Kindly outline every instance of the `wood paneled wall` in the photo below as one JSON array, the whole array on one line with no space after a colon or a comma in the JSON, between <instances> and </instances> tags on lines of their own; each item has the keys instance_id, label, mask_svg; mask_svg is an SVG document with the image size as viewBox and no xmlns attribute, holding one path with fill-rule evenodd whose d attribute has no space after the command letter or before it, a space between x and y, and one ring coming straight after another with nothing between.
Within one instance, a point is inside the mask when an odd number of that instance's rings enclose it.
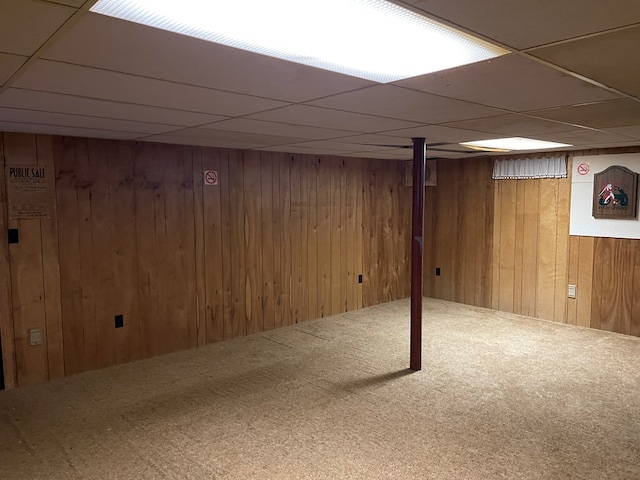
<instances>
[{"instance_id":1,"label":"wood paneled wall","mask_svg":"<svg viewBox=\"0 0 640 480\"><path fill-rule=\"evenodd\" d=\"M7 387L28 385L61 376L205 344L351 310L409 295L409 242L411 189L403 186L403 162L353 159L5 133L0 143L7 164L46 165L56 172L55 211L51 220L7 221L5 178L0 177L0 227L20 228L20 244L0 244L0 322ZM29 329L41 328L46 339L40 347L29 345ZM219 186L203 186L204 169L219 171ZM114 315L124 316L124 328L114 328Z\"/></svg>"},{"instance_id":2,"label":"wood paneled wall","mask_svg":"<svg viewBox=\"0 0 640 480\"><path fill-rule=\"evenodd\" d=\"M545 319L640 336L640 296L632 294L640 290L640 241L611 238L578 237L569 235L569 214L571 179L509 180L492 181L491 177L493 158L480 159L442 160L438 161L438 186L426 189L425 238L425 295ZM640 147L573 152L569 157L569 171L575 156L628 153L640 153ZM567 284L577 285L576 299L568 299ZM434 276L435 267L441 267L441 277Z\"/></svg>"},{"instance_id":3,"label":"wood paneled wall","mask_svg":"<svg viewBox=\"0 0 640 480\"><path fill-rule=\"evenodd\" d=\"M640 336L640 254L640 239L577 237L571 236L570 240L569 257L569 277L568 282L577 286L576 299L569 299L566 322L569 323L631 335ZM640 153L640 147L625 147L614 149L599 149L576 152L572 155L577 163L580 156L633 153Z\"/></svg>"},{"instance_id":4,"label":"wood paneled wall","mask_svg":"<svg viewBox=\"0 0 640 480\"><path fill-rule=\"evenodd\" d=\"M549 320L564 321L565 317L567 292L567 263L569 232L570 178L558 179L495 181L494 232L494 266L492 308Z\"/></svg>"},{"instance_id":5,"label":"wood paneled wall","mask_svg":"<svg viewBox=\"0 0 640 480\"><path fill-rule=\"evenodd\" d=\"M365 265L363 300L364 306L369 306L399 298L404 298L410 295L411 281L411 252L410 233L412 209L411 187L405 187L405 162L398 161L389 166L388 162L381 160L366 160L363 166L364 184L364 204L372 207L364 219L364 234L363 245L366 260Z\"/></svg>"},{"instance_id":6,"label":"wood paneled wall","mask_svg":"<svg viewBox=\"0 0 640 480\"><path fill-rule=\"evenodd\" d=\"M486 158L467 160L439 160L437 166L437 187L426 187L425 196L424 273L424 295L484 307L491 307L492 290L493 212L494 199L492 173L493 163ZM440 268L440 275L436 276L436 268Z\"/></svg>"}]
</instances>

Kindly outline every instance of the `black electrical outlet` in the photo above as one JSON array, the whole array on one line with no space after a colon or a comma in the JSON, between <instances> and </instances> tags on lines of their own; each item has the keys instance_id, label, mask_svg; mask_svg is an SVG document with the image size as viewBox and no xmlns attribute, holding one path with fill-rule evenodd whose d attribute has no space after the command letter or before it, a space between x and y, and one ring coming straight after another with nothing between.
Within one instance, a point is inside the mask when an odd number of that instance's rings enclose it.
<instances>
[{"instance_id":1,"label":"black electrical outlet","mask_svg":"<svg viewBox=\"0 0 640 480\"><path fill-rule=\"evenodd\" d=\"M8 229L8 243L11 244L15 244L19 243L19 230L17 229Z\"/></svg>"},{"instance_id":2,"label":"black electrical outlet","mask_svg":"<svg viewBox=\"0 0 640 480\"><path fill-rule=\"evenodd\" d=\"M435 271L435 275L438 276L442 275L441 274L441 271L440 267L436 267Z\"/></svg>"},{"instance_id":3,"label":"black electrical outlet","mask_svg":"<svg viewBox=\"0 0 640 480\"><path fill-rule=\"evenodd\" d=\"M124 322L123 315L117 315L113 318L115 318L115 328L121 328L124 326Z\"/></svg>"},{"instance_id":4,"label":"black electrical outlet","mask_svg":"<svg viewBox=\"0 0 640 480\"><path fill-rule=\"evenodd\" d=\"M358 277L358 284L362 284L363 280L363 278L362 274L359 274Z\"/></svg>"}]
</instances>

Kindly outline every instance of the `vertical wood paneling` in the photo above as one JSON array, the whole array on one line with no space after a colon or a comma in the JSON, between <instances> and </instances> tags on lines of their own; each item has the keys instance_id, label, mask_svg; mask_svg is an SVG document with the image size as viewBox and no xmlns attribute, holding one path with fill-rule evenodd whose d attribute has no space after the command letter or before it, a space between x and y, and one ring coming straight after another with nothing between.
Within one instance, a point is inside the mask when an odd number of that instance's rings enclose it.
<instances>
[{"instance_id":1,"label":"vertical wood paneling","mask_svg":"<svg viewBox=\"0 0 640 480\"><path fill-rule=\"evenodd\" d=\"M299 322L309 319L309 297L306 290L306 285L308 284L309 274L308 255L309 257L309 219L311 212L315 210L314 206L310 204L309 190L307 187L307 172L310 167L311 157L306 155L301 157L300 174L300 195L301 207L300 212L301 234L300 264L301 274L300 283L298 289L300 293L300 301L301 301Z\"/></svg>"},{"instance_id":2,"label":"vertical wood paneling","mask_svg":"<svg viewBox=\"0 0 640 480\"><path fill-rule=\"evenodd\" d=\"M523 313L523 274L525 253L524 249L525 221L525 187L530 183L525 181L515 182L516 191L515 204L516 209L515 228L514 272L513 307L514 312L519 313ZM528 258L535 257L530 250L526 254ZM525 285L525 291L529 286ZM533 221L529 217L528 221ZM496 182L500 184L503 182Z\"/></svg>"},{"instance_id":3,"label":"vertical wood paneling","mask_svg":"<svg viewBox=\"0 0 640 480\"><path fill-rule=\"evenodd\" d=\"M639 240L607 238L595 238L593 249L594 260L593 265L593 282L591 320L591 327L626 334L630 334L638 329L634 312L634 308L637 303L636 298L639 285L635 284L636 274L636 259Z\"/></svg>"},{"instance_id":4,"label":"vertical wood paneling","mask_svg":"<svg viewBox=\"0 0 640 480\"><path fill-rule=\"evenodd\" d=\"M318 161L317 178L318 187L317 192L318 247L318 259L319 317L325 317L331 315L331 212L331 162L329 158L323 158Z\"/></svg>"},{"instance_id":5,"label":"vertical wood paneling","mask_svg":"<svg viewBox=\"0 0 640 480\"><path fill-rule=\"evenodd\" d=\"M0 337L2 344L2 362L4 370L4 380L6 388L13 388L17 386L16 372L15 339L11 285L9 253L9 246L7 242L0 242ZM0 171L0 231L5 232L8 228L7 203L5 176L4 134L0 133L0 157L2 160Z\"/></svg>"},{"instance_id":6,"label":"vertical wood paneling","mask_svg":"<svg viewBox=\"0 0 640 480\"><path fill-rule=\"evenodd\" d=\"M57 222L59 231L59 249L60 267L61 289L61 304L63 323L64 362L66 375L81 372L85 365L84 342L83 304L83 288L80 243L80 225L81 219L78 204L75 147L73 140L69 138L55 137L54 144L54 152L56 167Z\"/></svg>"},{"instance_id":7,"label":"vertical wood paneling","mask_svg":"<svg viewBox=\"0 0 640 480\"><path fill-rule=\"evenodd\" d=\"M330 203L331 207L330 226L330 265L331 305L329 313L331 315L337 314L341 312L341 292L342 288L341 267L342 262L341 239L342 228L341 221L341 203L342 199L341 180L343 167L342 158L332 157L330 161Z\"/></svg>"},{"instance_id":8,"label":"vertical wood paneling","mask_svg":"<svg viewBox=\"0 0 640 480\"><path fill-rule=\"evenodd\" d=\"M410 209L411 195L411 187L404 187L404 164L400 162L386 162L382 160L362 160L363 164L362 172L363 192L362 196L363 234L363 267L364 271L363 304L367 306L409 296L410 264L408 247L411 227L410 216L399 215L400 206ZM405 244L399 244L394 240L401 236L407 239Z\"/></svg>"},{"instance_id":9,"label":"vertical wood paneling","mask_svg":"<svg viewBox=\"0 0 640 480\"><path fill-rule=\"evenodd\" d=\"M112 293L111 300L114 306L114 314L123 314L124 322L124 327L115 331L115 363L125 363L141 358L139 329L138 278L137 266L132 260L137 255L136 238L136 222L133 145L129 143L120 142L110 144L110 151L112 156L109 160L109 167L114 179L110 184L110 191L109 195L112 227L116 233L112 239L112 269L111 273L113 280L111 288Z\"/></svg>"},{"instance_id":10,"label":"vertical wood paneling","mask_svg":"<svg viewBox=\"0 0 640 480\"><path fill-rule=\"evenodd\" d=\"M96 173L89 164L88 141L84 139L71 140L71 149L75 145L75 160L77 204L78 208L79 248L80 253L79 264L81 274L79 288L82 300L82 317L70 320L79 324L76 328L81 331L82 345L80 352L83 359L83 364L80 371L98 368L98 348L96 302L96 291L94 269L94 257L92 243L92 218L91 191ZM74 368L70 365L65 365L65 368ZM61 263L66 262L61 255ZM68 150L65 154L74 154ZM64 322L65 329L68 322Z\"/></svg>"},{"instance_id":11,"label":"vertical wood paneling","mask_svg":"<svg viewBox=\"0 0 640 480\"><path fill-rule=\"evenodd\" d=\"M115 350L114 305L112 301L114 282L112 273L113 241L118 232L113 227L113 219L111 214L109 186L116 180L109 164L111 159L108 150L110 142L104 140L88 139L88 167L95 174L96 178L90 189L91 227L91 248L93 259L97 356L98 369L115 364ZM165 276L161 274L158 277L164 286L166 286ZM166 298L166 288L160 292L160 298ZM169 331L166 327L162 332L162 338L166 338L165 334ZM166 319L166 314L161 314L159 318ZM157 353L164 353L163 349Z\"/></svg>"},{"instance_id":12,"label":"vertical wood paneling","mask_svg":"<svg viewBox=\"0 0 640 480\"><path fill-rule=\"evenodd\" d=\"M191 149L184 146L175 146L174 155L175 161L168 164L172 167L165 169L165 205L166 251L174 253L165 258L166 269L163 276L167 279L165 286L169 320L168 324L170 332L178 332L174 334L168 333L172 338L168 351L174 351L195 347L197 343L197 332L195 322L195 262L193 189L193 171Z\"/></svg>"},{"instance_id":13,"label":"vertical wood paneling","mask_svg":"<svg viewBox=\"0 0 640 480\"><path fill-rule=\"evenodd\" d=\"M515 218L516 206L513 200L516 192L516 186L514 182L507 182L502 186L501 211L500 253L499 264L499 294L498 309L503 311L512 312L514 308L514 290L513 286L515 281Z\"/></svg>"},{"instance_id":14,"label":"vertical wood paneling","mask_svg":"<svg viewBox=\"0 0 640 480\"><path fill-rule=\"evenodd\" d=\"M195 256L196 308L195 319L197 335L197 342L198 346L206 345L207 341L208 330L207 325L207 301L206 262L205 217L204 210L206 201L204 197L203 158L204 155L203 148L194 148L193 153L193 163L192 161L194 185L193 189L194 203L194 240ZM220 301L217 305L221 313L222 306ZM221 271L220 264L216 270ZM219 193L219 187L215 190ZM219 170L216 165L215 170Z\"/></svg>"},{"instance_id":15,"label":"vertical wood paneling","mask_svg":"<svg viewBox=\"0 0 640 480\"><path fill-rule=\"evenodd\" d=\"M381 254L378 262L379 270L378 274L382 284L382 296L383 301L389 301L396 297L398 285L397 272L394 267L397 265L396 254L393 243L393 234L394 224L393 211L395 180L393 175L390 172L385 175L379 175L378 178L383 194L380 198L381 227L379 231L378 243ZM378 171L383 172L383 162L378 160Z\"/></svg>"},{"instance_id":16,"label":"vertical wood paneling","mask_svg":"<svg viewBox=\"0 0 640 480\"><path fill-rule=\"evenodd\" d=\"M14 326L17 379L19 386L34 384L48 379L48 366L46 318L45 305L43 301L45 296L44 283L42 233L41 220L28 219L24 220L9 220L8 228L19 228L20 242L9 246L12 303ZM38 165L36 139L34 135L4 133L4 154L8 165L34 166ZM42 329L42 345L30 345L30 329Z\"/></svg>"},{"instance_id":17,"label":"vertical wood paneling","mask_svg":"<svg viewBox=\"0 0 640 480\"><path fill-rule=\"evenodd\" d=\"M568 268L568 284L578 285L578 275L579 247L580 237L572 236L569 239ZM577 325L577 299L580 292L577 288L575 299L567 299L566 308L566 323Z\"/></svg>"},{"instance_id":18,"label":"vertical wood paneling","mask_svg":"<svg viewBox=\"0 0 640 480\"><path fill-rule=\"evenodd\" d=\"M590 326L597 328L591 323L592 309L593 283L594 253L594 237L579 237L578 267L577 294L576 302L577 316L577 325L588 327Z\"/></svg>"},{"instance_id":19,"label":"vertical wood paneling","mask_svg":"<svg viewBox=\"0 0 640 480\"><path fill-rule=\"evenodd\" d=\"M283 199L280 186L281 182L281 163L277 153L272 153L270 161L272 168L272 196L273 214L272 218L273 224L273 237L274 241L273 250L273 263L274 313L274 318L273 322L274 328L278 328L282 326L284 315L285 306L284 301L284 287L285 277L282 262L283 245L285 232L283 232Z\"/></svg>"},{"instance_id":20,"label":"vertical wood paneling","mask_svg":"<svg viewBox=\"0 0 640 480\"><path fill-rule=\"evenodd\" d=\"M347 245L348 226L347 205L347 199L348 195L347 186L348 167L345 159L341 159L340 172L340 190L341 194L340 199L340 269L339 273L340 281L339 308L340 312L344 312L348 311L347 303L349 283L347 260L349 253Z\"/></svg>"},{"instance_id":21,"label":"vertical wood paneling","mask_svg":"<svg viewBox=\"0 0 640 480\"><path fill-rule=\"evenodd\" d=\"M395 169L396 195L394 195L394 207L399 210L394 211L395 225L393 233L393 243L398 252L395 256L398 273L398 277L399 289L397 298L404 298L410 296L411 284L411 234L412 192L410 188L405 187L405 167L402 162L396 162Z\"/></svg>"},{"instance_id":22,"label":"vertical wood paneling","mask_svg":"<svg viewBox=\"0 0 640 480\"><path fill-rule=\"evenodd\" d=\"M291 258L290 299L291 311L291 323L297 323L301 321L303 313L303 296L302 291L303 271L302 267L303 259L303 236L302 213L303 208L302 195L302 186L301 182L302 174L302 156L292 156L290 158L290 197L291 201L290 208L290 216Z\"/></svg>"},{"instance_id":23,"label":"vertical wood paneling","mask_svg":"<svg viewBox=\"0 0 640 480\"><path fill-rule=\"evenodd\" d=\"M425 295L486 307L491 307L492 291L499 291L499 276L492 276L493 264L492 250L494 242L500 243L501 224L494 227L494 208L501 209L501 205L494 207L494 186L491 177L491 162L481 159L471 162L453 160L440 160L437 165L438 186L426 188L425 241L425 271L424 275ZM435 268L440 268L440 276L435 275ZM495 277L495 286L491 283ZM410 258L410 251L405 254Z\"/></svg>"},{"instance_id":24,"label":"vertical wood paneling","mask_svg":"<svg viewBox=\"0 0 640 480\"><path fill-rule=\"evenodd\" d=\"M491 308L499 311L500 293L500 271L499 267L500 261L500 253L502 250L502 206L503 188L504 182L496 181L494 184L494 191L493 214L494 219L493 228L493 238L492 261L493 271L491 285Z\"/></svg>"},{"instance_id":25,"label":"vertical wood paneling","mask_svg":"<svg viewBox=\"0 0 640 480\"><path fill-rule=\"evenodd\" d=\"M282 292L281 326L292 325L292 304L295 300L291 298L292 280L291 282L292 270L292 237L291 233L292 229L291 214L291 163L289 154L279 154L280 180L280 211L279 213L281 221L281 260Z\"/></svg>"},{"instance_id":26,"label":"vertical wood paneling","mask_svg":"<svg viewBox=\"0 0 640 480\"><path fill-rule=\"evenodd\" d=\"M47 345L46 312L43 300L45 296L42 248L42 233L41 220L9 220L8 228L18 228L20 236L20 243L9 246L13 316L17 374L18 385L29 385L47 380L49 376ZM34 166L38 164L36 141L36 136L16 133L4 133L4 154L8 165L17 165ZM29 330L35 328L42 329L42 345L30 345Z\"/></svg>"},{"instance_id":27,"label":"vertical wood paneling","mask_svg":"<svg viewBox=\"0 0 640 480\"><path fill-rule=\"evenodd\" d=\"M246 268L245 283L245 304L247 324L246 329L247 334L255 333L264 330L264 315L262 309L262 296L263 292L262 271L262 210L261 206L262 192L260 152L250 151L245 153L243 166L244 174L244 183L243 187L244 197L244 241L246 266L251 264L252 268Z\"/></svg>"},{"instance_id":28,"label":"vertical wood paneling","mask_svg":"<svg viewBox=\"0 0 640 480\"><path fill-rule=\"evenodd\" d=\"M570 183L567 179L544 179L540 180L495 180L495 189L493 251L494 266L499 268L493 272L493 297L491 303L497 309L535 317L564 322L567 309L566 288L568 277L569 234L568 236Z\"/></svg>"},{"instance_id":29,"label":"vertical wood paneling","mask_svg":"<svg viewBox=\"0 0 640 480\"><path fill-rule=\"evenodd\" d=\"M364 276L364 208L364 183L363 161L360 159L356 159L356 167L357 171L356 176L356 180L358 196L357 201L357 229L356 236L357 240L356 251L356 269L359 275ZM357 308L362 308L364 305L363 283L359 283L357 287L357 299L358 303Z\"/></svg>"},{"instance_id":30,"label":"vertical wood paneling","mask_svg":"<svg viewBox=\"0 0 640 480\"><path fill-rule=\"evenodd\" d=\"M567 322L567 290L569 270L569 234L570 212L571 184L571 178L558 179L558 191L556 227L556 260L554 272L555 278L555 292L554 313L553 320L560 322ZM571 171L571 163L569 163L568 170Z\"/></svg>"},{"instance_id":31,"label":"vertical wood paneling","mask_svg":"<svg viewBox=\"0 0 640 480\"><path fill-rule=\"evenodd\" d=\"M229 182L234 187L230 189L230 215L231 289L232 308L230 322L230 337L235 337L246 335L247 328L246 305L245 299L246 293L246 275L247 271L245 257L246 249L245 240L244 185L244 153L236 150L229 150Z\"/></svg>"},{"instance_id":32,"label":"vertical wood paneling","mask_svg":"<svg viewBox=\"0 0 640 480\"><path fill-rule=\"evenodd\" d=\"M516 313L531 316L537 315L539 281L546 283L549 279L540 275L540 253L547 253L544 248L549 248L548 244L543 241L550 237L549 232L541 232L541 227L548 223L545 219L551 216L540 216L540 202L541 186L539 180L520 180L509 182L519 184L524 182L524 216L522 241L523 259L522 267L518 269L521 276L518 280L522 286L520 302L522 306L520 311L512 310ZM512 198L506 197L505 201L512 202ZM551 199L549 205L554 208ZM542 295L539 301L543 301Z\"/></svg>"},{"instance_id":33,"label":"vertical wood paneling","mask_svg":"<svg viewBox=\"0 0 640 480\"><path fill-rule=\"evenodd\" d=\"M555 282L557 243L558 197L558 179L544 179L539 182L540 188L539 192L538 215L539 220L536 282L535 311L534 316L548 320L554 320L555 296Z\"/></svg>"},{"instance_id":34,"label":"vertical wood paneling","mask_svg":"<svg viewBox=\"0 0 640 480\"><path fill-rule=\"evenodd\" d=\"M308 237L307 256L306 260L307 264L307 281L306 290L308 309L308 317L312 319L320 317L319 298L319 266L318 262L319 242L320 234L318 224L319 209L318 204L318 169L319 163L318 158L315 157L310 159L306 173L306 189L308 197L308 214L307 225Z\"/></svg>"},{"instance_id":35,"label":"vertical wood paneling","mask_svg":"<svg viewBox=\"0 0 640 480\"><path fill-rule=\"evenodd\" d=\"M51 200L51 218L40 220L42 232L43 279L46 329L47 337L48 374L49 379L60 378L64 376L64 356L60 280L60 264L58 244L58 228L55 197L55 170L52 137L37 135L36 140L36 150L38 165L47 167L53 189Z\"/></svg>"},{"instance_id":36,"label":"vertical wood paneling","mask_svg":"<svg viewBox=\"0 0 640 480\"><path fill-rule=\"evenodd\" d=\"M379 278L377 264L377 257L372 256L372 252L378 251L376 240L379 234L379 229L378 222L370 221L369 225L364 226L363 231L363 250L363 254L367 257L364 263L363 294L363 306L375 305L377 293L381 291L380 286L377 282ZM363 215L363 224L370 219L375 219L379 218L378 205L375 201L377 188L376 162L366 162L363 166L363 209L367 209L367 215Z\"/></svg>"},{"instance_id":37,"label":"vertical wood paneling","mask_svg":"<svg viewBox=\"0 0 640 480\"><path fill-rule=\"evenodd\" d=\"M480 300L475 304L488 308L493 304L493 296L494 258L493 252L496 250L495 237L492 233L495 227L495 219L493 215L495 198L494 193L494 182L490 179L492 174L493 164L489 161L485 161L480 179L486 179L482 187L484 194L482 198L482 207L481 211L484 219L483 226L483 231L481 235L484 244L484 248L480 255L481 273L475 277L481 279L480 285L476 288L480 289Z\"/></svg>"},{"instance_id":38,"label":"vertical wood paneling","mask_svg":"<svg viewBox=\"0 0 640 480\"><path fill-rule=\"evenodd\" d=\"M222 331L223 339L229 339L233 337L233 306L232 283L232 262L231 253L232 247L231 236L231 193L232 187L229 162L229 151L225 150L221 150L219 154L220 201L221 241L222 258L221 256L223 295L223 326ZM232 248L237 248L237 243ZM219 331L219 327L213 327Z\"/></svg>"},{"instance_id":39,"label":"vertical wood paneling","mask_svg":"<svg viewBox=\"0 0 640 480\"><path fill-rule=\"evenodd\" d=\"M344 248L346 255L344 261L346 269L345 276L346 285L345 289L346 297L346 310L350 311L359 308L359 291L358 276L361 272L358 262L359 251L358 247L361 237L358 237L358 232L362 230L358 224L359 177L361 179L361 168L362 164L360 159L353 159L346 162L345 215L345 231L346 241Z\"/></svg>"},{"instance_id":40,"label":"vertical wood paneling","mask_svg":"<svg viewBox=\"0 0 640 480\"><path fill-rule=\"evenodd\" d=\"M479 263L480 254L478 250L482 247L482 242L477 241L482 237L478 236L479 230L478 225L483 219L478 215L470 215L465 212L470 212L479 207L482 203L479 197L482 193L481 188L474 188L478 178L480 178L480 163L475 162L470 165L469 171L462 174L463 180L461 183L463 189L461 193L464 199L464 213L458 216L462 218L462 228L460 233L461 241L464 241L463 270L461 276L462 285L461 292L462 303L473 305L475 304L475 278L476 272L475 265Z\"/></svg>"},{"instance_id":41,"label":"vertical wood paneling","mask_svg":"<svg viewBox=\"0 0 640 480\"><path fill-rule=\"evenodd\" d=\"M144 357L157 355L164 351L167 318L164 298L159 285L161 274L159 270L159 261L163 260L164 246L158 237L158 232L164 232L164 212L162 199L163 175L162 168L157 161L161 151L157 144L137 143L135 171L136 186L135 190L137 243L138 289L140 320L141 352Z\"/></svg>"},{"instance_id":42,"label":"vertical wood paneling","mask_svg":"<svg viewBox=\"0 0 640 480\"><path fill-rule=\"evenodd\" d=\"M632 296L631 316L629 334L636 336L640 336L640 297L637 293ZM640 242L636 240L633 244L634 249L632 279L633 291L636 292L640 289Z\"/></svg>"},{"instance_id":43,"label":"vertical wood paneling","mask_svg":"<svg viewBox=\"0 0 640 480\"><path fill-rule=\"evenodd\" d=\"M268 152L260 152L260 165L261 195L260 203L261 207L261 235L260 244L262 251L262 313L261 311L263 330L269 330L275 328L276 303L274 280L274 231L275 227L274 220L273 181L274 177L273 172L273 167L272 154Z\"/></svg>"}]
</instances>

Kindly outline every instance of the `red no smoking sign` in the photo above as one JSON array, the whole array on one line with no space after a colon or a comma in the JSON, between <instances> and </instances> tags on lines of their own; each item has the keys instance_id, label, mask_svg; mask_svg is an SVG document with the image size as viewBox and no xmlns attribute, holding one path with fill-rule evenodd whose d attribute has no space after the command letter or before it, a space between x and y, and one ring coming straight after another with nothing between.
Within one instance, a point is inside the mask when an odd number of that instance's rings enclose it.
<instances>
[{"instance_id":1,"label":"red no smoking sign","mask_svg":"<svg viewBox=\"0 0 640 480\"><path fill-rule=\"evenodd\" d=\"M207 186L213 186L218 185L218 172L213 170L205 170L204 173L204 184Z\"/></svg>"},{"instance_id":2,"label":"red no smoking sign","mask_svg":"<svg viewBox=\"0 0 640 480\"><path fill-rule=\"evenodd\" d=\"M578 165L577 170L578 173L583 176L588 174L590 171L590 165L587 163L582 163Z\"/></svg>"}]
</instances>

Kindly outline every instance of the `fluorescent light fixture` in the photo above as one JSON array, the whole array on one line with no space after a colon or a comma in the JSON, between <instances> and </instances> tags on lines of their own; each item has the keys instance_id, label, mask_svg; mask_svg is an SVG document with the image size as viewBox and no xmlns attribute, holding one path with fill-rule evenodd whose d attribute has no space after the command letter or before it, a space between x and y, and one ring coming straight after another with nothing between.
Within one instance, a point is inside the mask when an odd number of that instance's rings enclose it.
<instances>
[{"instance_id":1,"label":"fluorescent light fixture","mask_svg":"<svg viewBox=\"0 0 640 480\"><path fill-rule=\"evenodd\" d=\"M494 152L504 152L514 150L541 150L573 146L568 144L531 139L519 137L512 137L510 138L503 138L459 143L460 145L473 149Z\"/></svg>"},{"instance_id":2,"label":"fluorescent light fixture","mask_svg":"<svg viewBox=\"0 0 640 480\"><path fill-rule=\"evenodd\" d=\"M100 0L91 8L93 12L221 44L348 75L385 83L493 58L510 52L501 48L384 0Z\"/></svg>"}]
</instances>

